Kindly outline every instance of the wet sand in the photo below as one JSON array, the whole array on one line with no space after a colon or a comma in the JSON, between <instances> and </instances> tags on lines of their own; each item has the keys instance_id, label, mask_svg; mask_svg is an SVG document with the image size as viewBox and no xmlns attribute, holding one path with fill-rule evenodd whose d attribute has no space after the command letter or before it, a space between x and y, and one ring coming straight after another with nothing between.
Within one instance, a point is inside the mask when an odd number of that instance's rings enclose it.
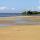
<instances>
[{"instance_id":1,"label":"wet sand","mask_svg":"<svg viewBox=\"0 0 40 40\"><path fill-rule=\"evenodd\" d=\"M40 16L17 16L16 19L16 24L19 25L25 25L23 24L28 25L40 25Z\"/></svg>"},{"instance_id":2,"label":"wet sand","mask_svg":"<svg viewBox=\"0 0 40 40\"><path fill-rule=\"evenodd\" d=\"M15 19L17 18L13 17L0 17L0 26L11 26L15 25L15 21L16 23Z\"/></svg>"}]
</instances>

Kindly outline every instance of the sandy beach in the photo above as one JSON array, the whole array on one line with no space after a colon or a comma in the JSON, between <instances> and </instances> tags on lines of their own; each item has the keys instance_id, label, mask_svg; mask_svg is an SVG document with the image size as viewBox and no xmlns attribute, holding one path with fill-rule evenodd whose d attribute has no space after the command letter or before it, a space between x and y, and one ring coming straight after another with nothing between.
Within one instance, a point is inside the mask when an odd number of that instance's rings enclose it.
<instances>
[{"instance_id":1,"label":"sandy beach","mask_svg":"<svg viewBox=\"0 0 40 40\"><path fill-rule=\"evenodd\" d=\"M40 40L40 25L24 25L20 26L16 25L17 26L12 26L4 27L0 27L0 40Z\"/></svg>"},{"instance_id":2,"label":"sandy beach","mask_svg":"<svg viewBox=\"0 0 40 40\"><path fill-rule=\"evenodd\" d=\"M40 40L40 25L17 25L17 24L13 26L0 26L0 40ZM2 23L7 23L9 22L5 22L9 20L4 21L3 19L0 19L1 20L0 23L1 21L0 25ZM14 23L14 22L13 21L13 23ZM15 23L16 23L16 22L15 21Z\"/></svg>"}]
</instances>

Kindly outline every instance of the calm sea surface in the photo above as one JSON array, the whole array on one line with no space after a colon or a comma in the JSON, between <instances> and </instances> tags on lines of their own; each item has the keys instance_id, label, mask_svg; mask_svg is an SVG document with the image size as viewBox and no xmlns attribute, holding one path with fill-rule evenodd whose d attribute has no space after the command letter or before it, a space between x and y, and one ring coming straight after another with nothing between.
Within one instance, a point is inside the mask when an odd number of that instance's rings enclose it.
<instances>
[{"instance_id":1,"label":"calm sea surface","mask_svg":"<svg viewBox=\"0 0 40 40\"><path fill-rule=\"evenodd\" d=\"M0 17L4 17L15 16L20 16L22 14L20 13L0 13Z\"/></svg>"}]
</instances>

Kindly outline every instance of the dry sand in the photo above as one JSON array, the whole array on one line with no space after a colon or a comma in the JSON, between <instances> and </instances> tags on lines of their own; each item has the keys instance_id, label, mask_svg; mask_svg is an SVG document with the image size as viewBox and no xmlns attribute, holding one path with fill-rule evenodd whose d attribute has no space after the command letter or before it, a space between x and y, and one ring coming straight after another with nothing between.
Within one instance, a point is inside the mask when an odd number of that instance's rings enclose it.
<instances>
[{"instance_id":1,"label":"dry sand","mask_svg":"<svg viewBox=\"0 0 40 40\"><path fill-rule=\"evenodd\" d=\"M0 27L0 40L40 40L40 25L23 25L19 26L21 25L15 25L17 26L12 26L4 27Z\"/></svg>"}]
</instances>

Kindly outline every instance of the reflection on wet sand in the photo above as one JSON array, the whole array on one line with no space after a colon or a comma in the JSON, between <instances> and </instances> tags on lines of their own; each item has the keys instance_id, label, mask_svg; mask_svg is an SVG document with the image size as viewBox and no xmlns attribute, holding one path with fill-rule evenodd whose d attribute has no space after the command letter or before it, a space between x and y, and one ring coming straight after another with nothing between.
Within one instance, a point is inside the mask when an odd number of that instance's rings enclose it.
<instances>
[{"instance_id":1,"label":"reflection on wet sand","mask_svg":"<svg viewBox=\"0 0 40 40\"><path fill-rule=\"evenodd\" d=\"M34 16L30 16L26 17L28 16L22 17L18 16L20 17L13 17L15 18L11 17L5 19L4 17L4 21L2 17L2 20L0 17L0 25L6 26L5 25L7 26L8 25L40 25L40 17L35 17L37 16L32 17ZM9 21L9 19L10 19L10 20Z\"/></svg>"},{"instance_id":2,"label":"reflection on wet sand","mask_svg":"<svg viewBox=\"0 0 40 40\"><path fill-rule=\"evenodd\" d=\"M14 26L16 21L15 22L15 18L13 17L3 17L5 18L1 17L0 18L0 26Z\"/></svg>"},{"instance_id":3,"label":"reflection on wet sand","mask_svg":"<svg viewBox=\"0 0 40 40\"><path fill-rule=\"evenodd\" d=\"M17 17L16 20L16 24L27 24L38 25L36 24L40 25L40 18L35 16L36 17Z\"/></svg>"}]
</instances>

